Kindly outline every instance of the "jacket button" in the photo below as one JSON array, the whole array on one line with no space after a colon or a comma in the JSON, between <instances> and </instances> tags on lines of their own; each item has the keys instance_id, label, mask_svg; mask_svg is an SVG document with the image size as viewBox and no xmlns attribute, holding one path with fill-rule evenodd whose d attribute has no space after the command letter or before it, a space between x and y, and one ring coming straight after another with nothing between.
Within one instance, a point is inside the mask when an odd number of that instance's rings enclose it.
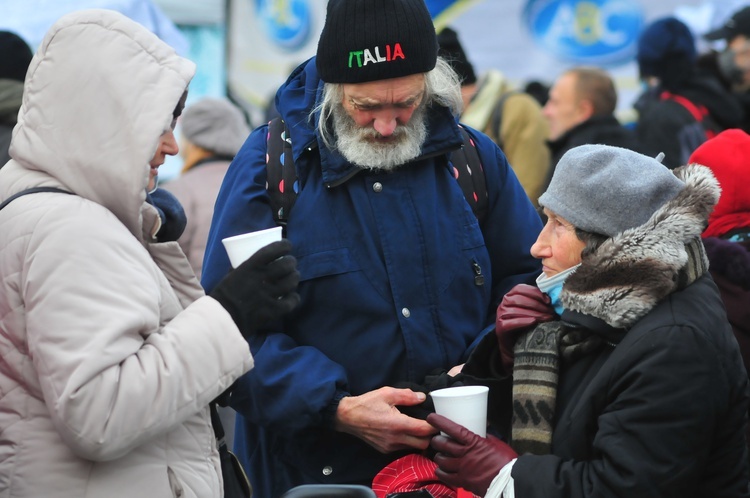
<instances>
[{"instance_id":1,"label":"jacket button","mask_svg":"<svg viewBox=\"0 0 750 498\"><path fill-rule=\"evenodd\" d=\"M374 192L376 193L380 193L383 189L383 187L381 183L379 182L375 182L372 187Z\"/></svg>"},{"instance_id":2,"label":"jacket button","mask_svg":"<svg viewBox=\"0 0 750 498\"><path fill-rule=\"evenodd\" d=\"M402 314L405 318L409 318L411 313L410 314L410 310L407 308L403 308L401 312L402 312Z\"/></svg>"},{"instance_id":3,"label":"jacket button","mask_svg":"<svg viewBox=\"0 0 750 498\"><path fill-rule=\"evenodd\" d=\"M325 466L322 470L323 475L328 476L332 474L333 470L331 466Z\"/></svg>"}]
</instances>

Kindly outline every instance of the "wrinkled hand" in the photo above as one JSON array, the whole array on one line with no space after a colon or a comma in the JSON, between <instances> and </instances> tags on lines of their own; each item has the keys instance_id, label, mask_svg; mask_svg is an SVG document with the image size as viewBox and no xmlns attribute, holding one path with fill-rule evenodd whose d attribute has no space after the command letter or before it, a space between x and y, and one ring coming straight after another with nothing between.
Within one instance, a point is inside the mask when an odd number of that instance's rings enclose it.
<instances>
[{"instance_id":1,"label":"wrinkled hand","mask_svg":"<svg viewBox=\"0 0 750 498\"><path fill-rule=\"evenodd\" d=\"M550 303L550 298L540 291L538 287L524 284L519 284L512 288L504 297L497 310L495 331L498 341L503 367L506 374L511 375L514 362L514 348L516 341L521 334L540 323L551 321L555 318L555 313Z\"/></svg>"},{"instance_id":2,"label":"wrinkled hand","mask_svg":"<svg viewBox=\"0 0 750 498\"><path fill-rule=\"evenodd\" d=\"M292 246L288 240L284 239L265 246L223 278L209 295L215 299L229 312L243 335L247 338L261 327L293 310L300 303L300 296L295 292L300 278L299 273L296 268L296 259L290 254Z\"/></svg>"},{"instance_id":3,"label":"wrinkled hand","mask_svg":"<svg viewBox=\"0 0 750 498\"><path fill-rule=\"evenodd\" d=\"M423 420L410 417L401 413L395 406L412 406L425 402L426 394L408 389L400 389L389 387L385 387L357 396L350 396L342 398L339 404L335 419L335 430L357 436L381 453L388 453L399 450L408 449L425 450L429 445L430 439L437 431L429 424Z\"/></svg>"},{"instance_id":4,"label":"wrinkled hand","mask_svg":"<svg viewBox=\"0 0 750 498\"><path fill-rule=\"evenodd\" d=\"M518 456L512 448L499 439L491 435L484 438L438 414L432 413L427 418L428 422L449 436L438 435L432 438L431 446L437 451L434 461L438 466L435 472L441 481L455 488L464 488L480 496L484 496L493 480L504 466Z\"/></svg>"}]
</instances>

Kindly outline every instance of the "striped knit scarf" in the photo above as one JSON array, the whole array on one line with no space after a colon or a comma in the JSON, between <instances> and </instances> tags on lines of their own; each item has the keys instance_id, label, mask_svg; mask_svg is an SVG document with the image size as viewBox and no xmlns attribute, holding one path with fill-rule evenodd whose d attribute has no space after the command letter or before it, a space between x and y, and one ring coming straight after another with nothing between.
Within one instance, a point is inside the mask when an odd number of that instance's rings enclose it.
<instances>
[{"instance_id":1,"label":"striped knit scarf","mask_svg":"<svg viewBox=\"0 0 750 498\"><path fill-rule=\"evenodd\" d=\"M518 454L530 453L538 455L550 454L551 446L560 361L571 361L599 350L605 343L604 339L584 329L572 329L563 325L561 321L543 323L520 337L514 347L515 357L513 376L513 416L511 436L511 445ZM685 245L689 261L676 275L676 288L672 291L685 288L707 271L708 263L702 243L697 240Z\"/></svg>"}]
</instances>

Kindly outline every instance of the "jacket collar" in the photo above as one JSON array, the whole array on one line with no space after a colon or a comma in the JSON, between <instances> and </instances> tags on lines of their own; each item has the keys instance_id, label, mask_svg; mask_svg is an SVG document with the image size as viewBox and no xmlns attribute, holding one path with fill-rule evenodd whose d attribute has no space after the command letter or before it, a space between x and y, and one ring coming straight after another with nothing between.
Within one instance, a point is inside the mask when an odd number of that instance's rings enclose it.
<instances>
[{"instance_id":1,"label":"jacket collar","mask_svg":"<svg viewBox=\"0 0 750 498\"><path fill-rule=\"evenodd\" d=\"M590 254L584 256L580 268L566 280L560 297L566 309L597 318L614 328L627 330L670 294L698 278L708 266L700 239L700 235L707 223L708 215L719 197L718 183L707 167L696 165L690 165L674 170L675 175L687 185L678 195L655 212L645 224L627 230L608 239Z\"/></svg>"}]
</instances>

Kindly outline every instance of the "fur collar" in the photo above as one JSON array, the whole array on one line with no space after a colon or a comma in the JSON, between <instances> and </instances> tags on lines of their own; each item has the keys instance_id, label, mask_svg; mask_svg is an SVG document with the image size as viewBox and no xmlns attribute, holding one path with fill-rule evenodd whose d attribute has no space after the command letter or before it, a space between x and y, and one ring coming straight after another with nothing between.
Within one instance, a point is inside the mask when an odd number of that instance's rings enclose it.
<instances>
[{"instance_id":1,"label":"fur collar","mask_svg":"<svg viewBox=\"0 0 750 498\"><path fill-rule=\"evenodd\" d=\"M676 169L673 173L687 185L677 196L657 210L645 224L627 230L607 240L592 253L585 256L579 269L565 281L561 295L564 308L598 318L615 328L628 329L666 297L680 287L680 283L685 281L685 270L691 260L696 260L699 266L706 259L699 237L707 224L708 216L719 198L720 188L709 168L698 165L689 165ZM700 275L693 272L686 281L691 282Z\"/></svg>"}]
</instances>

